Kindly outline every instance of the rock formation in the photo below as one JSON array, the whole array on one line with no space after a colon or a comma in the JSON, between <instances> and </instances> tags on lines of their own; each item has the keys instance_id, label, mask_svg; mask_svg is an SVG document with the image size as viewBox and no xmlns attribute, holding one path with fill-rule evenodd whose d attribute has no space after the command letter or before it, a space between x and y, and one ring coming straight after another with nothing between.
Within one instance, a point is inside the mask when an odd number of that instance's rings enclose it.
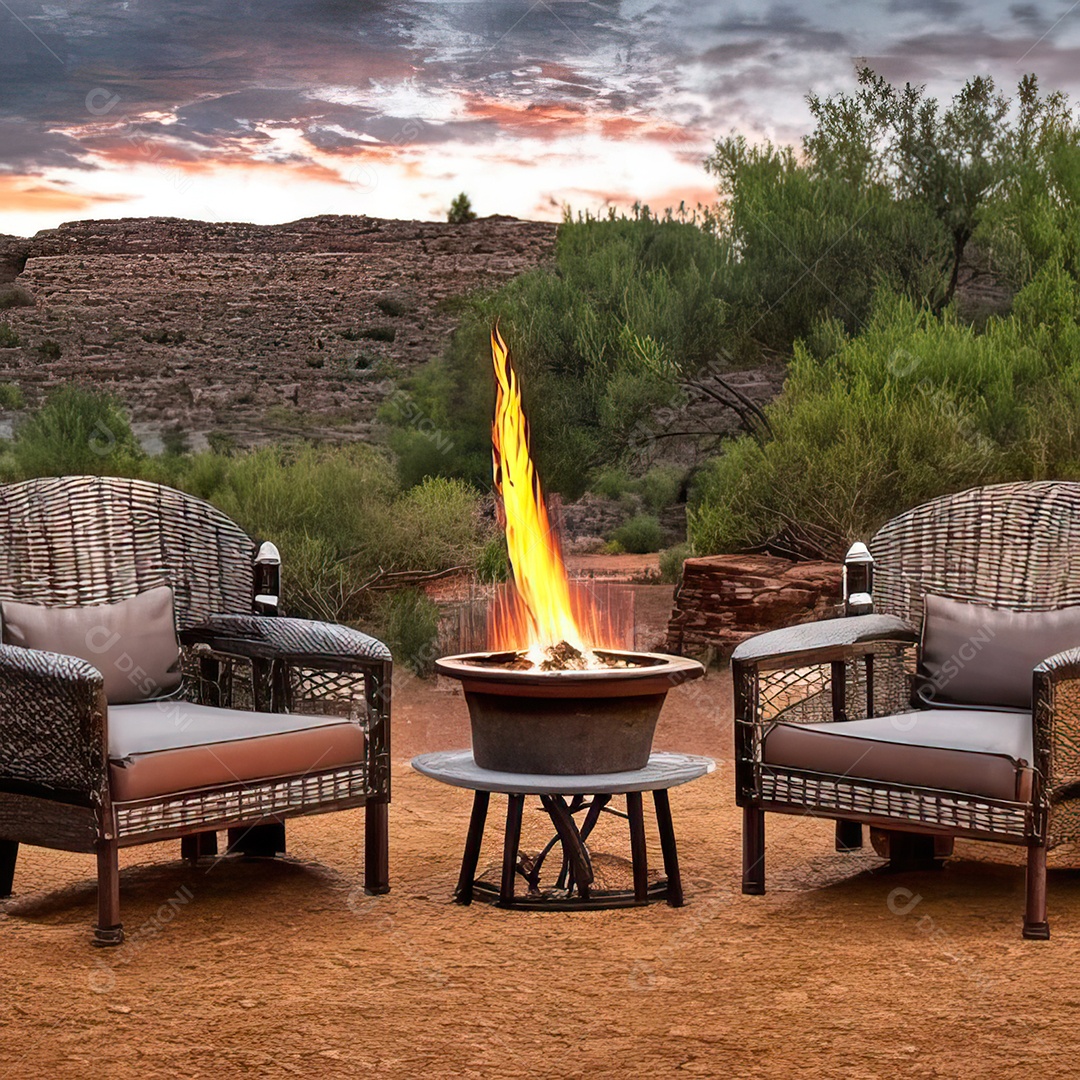
<instances>
[{"instance_id":1,"label":"rock formation","mask_svg":"<svg viewBox=\"0 0 1080 1080\"><path fill-rule=\"evenodd\" d=\"M556 225L497 217L461 224L324 216L273 226L151 218L73 222L28 238L0 237L0 288L30 299L31 307L10 299L0 318L20 340L16 347L0 348L0 382L17 383L32 406L52 387L72 380L112 391L128 406L137 431L151 447L161 432L176 425L198 444L207 432L228 433L243 445L299 434L349 438L368 436L379 404L393 391L395 380L441 352L458 319L455 299L474 290L492 288L551 257Z\"/></svg>"},{"instance_id":2,"label":"rock formation","mask_svg":"<svg viewBox=\"0 0 1080 1080\"><path fill-rule=\"evenodd\" d=\"M726 659L737 644L750 636L780 627L836 616L840 604L842 566L828 562L795 562L766 555L721 555L686 560L669 624L666 651L682 655L711 655Z\"/></svg>"}]
</instances>

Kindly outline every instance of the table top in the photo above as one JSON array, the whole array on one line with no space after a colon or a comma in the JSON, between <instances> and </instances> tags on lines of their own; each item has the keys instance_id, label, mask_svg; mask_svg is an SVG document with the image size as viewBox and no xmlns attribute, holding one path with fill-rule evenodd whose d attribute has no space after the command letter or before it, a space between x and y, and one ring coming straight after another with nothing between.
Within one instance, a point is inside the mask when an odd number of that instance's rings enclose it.
<instances>
[{"instance_id":1,"label":"table top","mask_svg":"<svg viewBox=\"0 0 1080 1080\"><path fill-rule=\"evenodd\" d=\"M715 770L715 762L707 757L671 752L653 752L645 768L626 772L580 775L545 775L512 773L483 769L475 765L471 749L425 753L412 759L412 767L422 774L443 783L468 789L510 794L619 794L629 792L665 789L687 783Z\"/></svg>"}]
</instances>

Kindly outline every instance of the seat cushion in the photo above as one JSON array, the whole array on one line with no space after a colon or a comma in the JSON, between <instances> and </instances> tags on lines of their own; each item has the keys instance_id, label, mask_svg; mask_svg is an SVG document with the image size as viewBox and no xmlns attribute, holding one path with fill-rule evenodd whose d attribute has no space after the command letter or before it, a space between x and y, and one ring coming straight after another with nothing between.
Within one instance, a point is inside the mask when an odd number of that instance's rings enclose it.
<instances>
[{"instance_id":1,"label":"seat cushion","mask_svg":"<svg viewBox=\"0 0 1080 1080\"><path fill-rule=\"evenodd\" d=\"M1019 709L1031 709L1034 666L1054 654L1080 645L1080 606L1042 611L1017 611L961 602L930 594L924 597L924 617L920 655L920 673L924 681L918 691L923 700L971 706L1000 706Z\"/></svg>"},{"instance_id":2,"label":"seat cushion","mask_svg":"<svg viewBox=\"0 0 1080 1080\"><path fill-rule=\"evenodd\" d=\"M175 628L172 588L163 584L117 603L85 606L59 607L3 600L0 606L4 643L31 649L45 650L81 658L97 668L103 675L106 697L110 704L132 703L166 695L176 689L182 680L179 668L180 649Z\"/></svg>"},{"instance_id":3,"label":"seat cushion","mask_svg":"<svg viewBox=\"0 0 1080 1080\"><path fill-rule=\"evenodd\" d=\"M365 761L365 736L359 724L336 717L303 716L230 710L175 701L157 701L108 708L108 728L110 783L114 801L125 801L169 795L188 790L319 772Z\"/></svg>"},{"instance_id":4,"label":"seat cushion","mask_svg":"<svg viewBox=\"0 0 1080 1080\"><path fill-rule=\"evenodd\" d=\"M998 799L1027 801L1031 796L1033 749L1033 727L1031 713L957 709L924 711L853 721L799 725L776 723L763 739L762 756L766 764L848 777L959 792Z\"/></svg>"}]
</instances>

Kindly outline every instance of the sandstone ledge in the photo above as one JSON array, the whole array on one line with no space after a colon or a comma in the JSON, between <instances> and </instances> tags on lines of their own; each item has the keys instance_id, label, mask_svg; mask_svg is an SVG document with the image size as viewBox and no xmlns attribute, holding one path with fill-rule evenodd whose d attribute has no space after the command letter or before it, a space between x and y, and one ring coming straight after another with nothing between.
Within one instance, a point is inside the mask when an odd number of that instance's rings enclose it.
<instances>
[{"instance_id":1,"label":"sandstone ledge","mask_svg":"<svg viewBox=\"0 0 1080 1080\"><path fill-rule=\"evenodd\" d=\"M840 602L842 566L829 562L796 562L766 555L721 555L686 560L674 600L674 608L669 622L666 651L682 655L710 655L726 659L740 642L756 634L782 627L836 616Z\"/></svg>"}]
</instances>

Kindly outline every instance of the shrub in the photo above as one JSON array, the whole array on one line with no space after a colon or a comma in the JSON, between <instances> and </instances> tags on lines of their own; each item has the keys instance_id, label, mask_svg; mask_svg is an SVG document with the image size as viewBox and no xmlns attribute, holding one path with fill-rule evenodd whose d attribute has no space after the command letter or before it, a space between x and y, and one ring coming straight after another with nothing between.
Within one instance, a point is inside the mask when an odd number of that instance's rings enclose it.
<instances>
[{"instance_id":1,"label":"shrub","mask_svg":"<svg viewBox=\"0 0 1080 1080\"><path fill-rule=\"evenodd\" d=\"M0 348L11 348L19 346L21 342L19 335L11 328L10 324L5 321L0 323Z\"/></svg>"},{"instance_id":2,"label":"shrub","mask_svg":"<svg viewBox=\"0 0 1080 1080\"><path fill-rule=\"evenodd\" d=\"M17 430L12 455L14 467L22 477L65 475L137 475L143 455L122 407L112 396L91 392L72 385L53 391L42 408L23 422Z\"/></svg>"},{"instance_id":3,"label":"shrub","mask_svg":"<svg viewBox=\"0 0 1080 1080\"><path fill-rule=\"evenodd\" d=\"M21 387L15 383L0 383L0 408L10 410L18 410L24 408L25 404L25 399Z\"/></svg>"},{"instance_id":4,"label":"shrub","mask_svg":"<svg viewBox=\"0 0 1080 1080\"><path fill-rule=\"evenodd\" d=\"M662 542L662 529L658 519L652 515L642 514L636 516L613 532L612 539L629 553L642 554L658 551Z\"/></svg>"},{"instance_id":5,"label":"shrub","mask_svg":"<svg viewBox=\"0 0 1080 1080\"><path fill-rule=\"evenodd\" d=\"M374 617L376 633L389 647L396 663L405 665L422 677L430 676L434 670L434 661L438 653L437 645L439 614L438 606L419 589L403 589L380 598Z\"/></svg>"},{"instance_id":6,"label":"shrub","mask_svg":"<svg viewBox=\"0 0 1080 1080\"><path fill-rule=\"evenodd\" d=\"M498 320L520 375L523 399L530 420L534 457L546 489L573 498L582 493L593 470L619 464L635 445L637 432L678 393L678 378L740 351L721 293L732 266L731 247L692 223L655 219L643 208L636 217L601 222L590 218L564 222L557 237L555 265L518 276L495 293L466 299L462 321L443 357L430 364L404 386L414 408L398 411L400 431L391 436L391 445L403 459L403 472L413 477L426 468L484 485L490 483L490 426L494 392L489 343L490 329ZM436 456L408 426L415 413L428 418L452 449Z\"/></svg>"},{"instance_id":7,"label":"shrub","mask_svg":"<svg viewBox=\"0 0 1080 1080\"><path fill-rule=\"evenodd\" d=\"M648 507L655 512L676 505L680 500L680 496L687 472L682 467L671 465L656 465L642 476L635 485Z\"/></svg>"},{"instance_id":8,"label":"shrub","mask_svg":"<svg viewBox=\"0 0 1080 1080\"><path fill-rule=\"evenodd\" d=\"M484 583L498 584L509 579L511 571L505 537L499 533L490 538L480 550L476 560L475 572L478 580Z\"/></svg>"},{"instance_id":9,"label":"shrub","mask_svg":"<svg viewBox=\"0 0 1080 1080\"><path fill-rule=\"evenodd\" d=\"M783 396L768 410L774 436L761 444L747 437L733 443L700 474L687 519L695 554L762 548L784 554L839 558L854 539L866 539L890 517L937 495L984 483L1024 479L1080 477L1080 362L1080 292L1060 267L1046 269L1018 297L1011 316L992 320L981 336L949 316L941 319L903 299L883 295L869 327L824 362L798 346Z\"/></svg>"},{"instance_id":10,"label":"shrub","mask_svg":"<svg viewBox=\"0 0 1080 1080\"><path fill-rule=\"evenodd\" d=\"M690 557L690 544L683 542L661 552L659 565L660 565L661 582L668 584L678 584L681 579L684 561Z\"/></svg>"},{"instance_id":11,"label":"shrub","mask_svg":"<svg viewBox=\"0 0 1080 1080\"><path fill-rule=\"evenodd\" d=\"M373 326L364 329L360 332L359 337L369 340L387 342L391 343L395 340L397 331L393 326Z\"/></svg>"},{"instance_id":12,"label":"shrub","mask_svg":"<svg viewBox=\"0 0 1080 1080\"><path fill-rule=\"evenodd\" d=\"M58 342L52 339L45 339L37 345L37 352L42 359L53 361L59 359L62 354L62 347Z\"/></svg>"},{"instance_id":13,"label":"shrub","mask_svg":"<svg viewBox=\"0 0 1080 1080\"><path fill-rule=\"evenodd\" d=\"M375 302L376 307L386 315L390 317L399 317L413 310L415 305L403 296L387 295L378 298Z\"/></svg>"}]
</instances>

